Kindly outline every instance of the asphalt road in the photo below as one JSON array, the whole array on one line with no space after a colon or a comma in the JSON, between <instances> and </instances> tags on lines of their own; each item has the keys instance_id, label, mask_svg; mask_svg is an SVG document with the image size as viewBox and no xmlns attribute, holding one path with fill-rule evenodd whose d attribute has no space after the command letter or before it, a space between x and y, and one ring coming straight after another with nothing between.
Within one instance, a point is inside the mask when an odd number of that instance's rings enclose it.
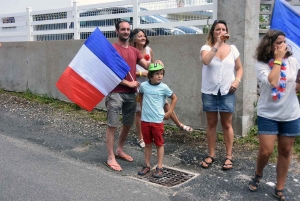
<instances>
[{"instance_id":1,"label":"asphalt road","mask_svg":"<svg viewBox=\"0 0 300 201\"><path fill-rule=\"evenodd\" d=\"M165 191L150 185L141 184L141 182L121 176L117 176L99 167L83 162L62 154L54 152L42 146L31 143L27 141L9 137L0 132L0 145L1 149L0 160L0 201L6 201L10 200L17 201L54 201L79 200L83 201L100 200L169 200L169 194Z\"/></svg>"},{"instance_id":2,"label":"asphalt road","mask_svg":"<svg viewBox=\"0 0 300 201\"><path fill-rule=\"evenodd\" d=\"M272 196L276 175L276 165L271 163L266 166L260 188L257 192L253 193L248 190L248 183L255 170L255 164L256 150L236 150L234 156L234 169L229 171L222 171L224 145L219 146L216 157L216 161L210 169L201 169L199 163L206 154L206 147L194 147L178 134L175 141L166 138L164 165L197 174L197 176L181 185L170 188L159 186L136 179L137 172L143 164L143 151L135 144L136 140L131 134L125 145L125 151L134 158L134 162L130 163L123 161L118 161L123 168L123 172L113 172L103 164L106 160L105 131L105 125L99 126L98 122L88 122L86 116L70 114L42 105L34 104L7 96L3 96L0 103L0 201L25 201L62 200L66 201L121 200L170 200L174 201L189 200L224 201L277 200ZM300 200L300 165L297 159L293 159L286 182L286 191L292 200ZM155 151L152 160L152 165L156 162Z\"/></svg>"}]
</instances>

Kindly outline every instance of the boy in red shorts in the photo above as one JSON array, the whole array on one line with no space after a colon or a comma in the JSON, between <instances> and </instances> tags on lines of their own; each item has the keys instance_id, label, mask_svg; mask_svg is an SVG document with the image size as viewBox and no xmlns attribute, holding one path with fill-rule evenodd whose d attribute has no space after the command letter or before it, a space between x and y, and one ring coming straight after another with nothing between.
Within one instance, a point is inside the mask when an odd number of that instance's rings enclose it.
<instances>
[{"instance_id":1,"label":"boy in red shorts","mask_svg":"<svg viewBox=\"0 0 300 201\"><path fill-rule=\"evenodd\" d=\"M141 126L143 137L145 144L145 149L144 153L145 157L145 164L142 168L138 173L140 175L144 175L150 171L150 161L152 150L152 143L156 144L157 152L157 165L155 173L154 172L153 177L157 178L161 178L163 175L163 170L162 165L164 154L164 140L163 136L164 130L164 119L169 119L175 107L177 101L177 97L169 87L165 84L161 82L164 76L165 72L163 66L157 63L151 63L148 69L148 74L149 82L143 82L140 87L140 96L142 112L141 115ZM166 97L170 98L172 101L169 109L165 114L164 108Z\"/></svg>"}]
</instances>

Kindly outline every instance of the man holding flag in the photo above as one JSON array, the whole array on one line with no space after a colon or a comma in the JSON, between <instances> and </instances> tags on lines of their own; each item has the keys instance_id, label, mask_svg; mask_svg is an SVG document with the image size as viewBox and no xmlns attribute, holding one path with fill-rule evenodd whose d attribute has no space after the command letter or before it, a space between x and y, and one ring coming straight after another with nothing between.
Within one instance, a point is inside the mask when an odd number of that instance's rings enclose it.
<instances>
[{"instance_id":1,"label":"man holding flag","mask_svg":"<svg viewBox=\"0 0 300 201\"><path fill-rule=\"evenodd\" d=\"M116 161L116 157L131 162L133 161L132 157L123 152L123 147L131 126L133 125L135 115L136 103L135 97L136 89L140 85L136 80L136 63L146 69L151 64L145 60L137 49L129 45L128 41L130 33L130 25L128 21L123 20L116 23L116 31L118 35L118 41L112 45L104 36L99 28L96 28L94 32L90 35L66 69L60 77L56 85L59 90L74 103L91 112L95 106L106 96L105 102L107 109L108 126L106 133L106 142L108 153L108 158L105 164L112 169L116 171L121 171L122 169ZM119 114L122 110L122 127L120 132L118 146L114 154L114 135L119 123ZM157 63L163 64L158 59Z\"/></svg>"},{"instance_id":2,"label":"man holding flag","mask_svg":"<svg viewBox=\"0 0 300 201\"><path fill-rule=\"evenodd\" d=\"M141 84L136 81L136 63L148 70L150 63L145 60L137 49L129 45L128 41L130 34L130 26L129 22L125 20L121 20L115 25L118 36L117 42L113 44L113 46L130 67L130 71L117 87L114 88L111 93L108 94L105 100L105 104L107 108L107 114L108 124L106 132L106 144L108 153L108 157L106 165L113 170L118 171L122 170L121 166L117 163L116 158L118 158L130 162L134 159L123 151L124 144L130 129L134 122L135 113L136 105L136 100L135 95L136 89ZM115 154L114 151L114 136L118 126L119 122L119 114L122 110L122 127L119 136L118 144ZM160 61L157 62L161 63Z\"/></svg>"}]
</instances>

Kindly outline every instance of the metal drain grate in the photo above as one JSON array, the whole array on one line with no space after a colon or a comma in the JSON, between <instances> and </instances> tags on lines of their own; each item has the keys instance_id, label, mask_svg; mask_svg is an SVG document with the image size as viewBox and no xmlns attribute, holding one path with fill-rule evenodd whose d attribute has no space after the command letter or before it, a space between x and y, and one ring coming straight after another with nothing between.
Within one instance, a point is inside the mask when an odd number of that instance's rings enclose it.
<instances>
[{"instance_id":1,"label":"metal drain grate","mask_svg":"<svg viewBox=\"0 0 300 201\"><path fill-rule=\"evenodd\" d=\"M155 169L151 170L150 172L143 176L137 175L136 177L139 179L164 186L168 187L172 187L183 183L186 182L197 175L173 169L164 167L163 170L163 177L158 179L152 176L155 171Z\"/></svg>"}]
</instances>

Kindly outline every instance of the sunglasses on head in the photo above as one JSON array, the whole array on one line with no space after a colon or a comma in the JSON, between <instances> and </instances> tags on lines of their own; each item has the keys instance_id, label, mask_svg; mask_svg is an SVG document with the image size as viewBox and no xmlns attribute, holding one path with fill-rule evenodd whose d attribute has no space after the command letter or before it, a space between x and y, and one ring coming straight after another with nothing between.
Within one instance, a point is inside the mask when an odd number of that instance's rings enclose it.
<instances>
[{"instance_id":1,"label":"sunglasses on head","mask_svg":"<svg viewBox=\"0 0 300 201\"><path fill-rule=\"evenodd\" d=\"M216 20L215 19L214 24L219 23L227 24L226 23L226 21L224 20Z\"/></svg>"}]
</instances>

